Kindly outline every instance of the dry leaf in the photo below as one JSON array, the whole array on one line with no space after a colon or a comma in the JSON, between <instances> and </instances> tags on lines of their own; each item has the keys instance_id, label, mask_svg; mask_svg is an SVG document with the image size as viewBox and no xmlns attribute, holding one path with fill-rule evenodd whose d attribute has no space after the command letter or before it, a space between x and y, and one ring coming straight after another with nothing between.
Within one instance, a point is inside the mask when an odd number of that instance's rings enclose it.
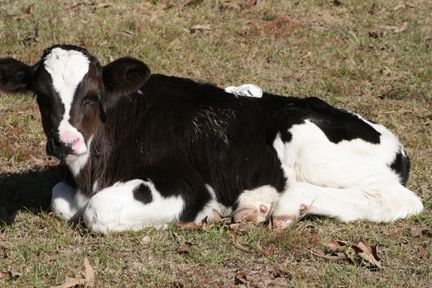
<instances>
[{"instance_id":1,"label":"dry leaf","mask_svg":"<svg viewBox=\"0 0 432 288\"><path fill-rule=\"evenodd\" d=\"M421 234L422 229L418 227L411 227L410 233L412 237L419 237Z\"/></svg>"},{"instance_id":2,"label":"dry leaf","mask_svg":"<svg viewBox=\"0 0 432 288\"><path fill-rule=\"evenodd\" d=\"M31 15L32 10L35 4L32 4L26 8L20 15L10 15L10 17L14 20L21 20Z\"/></svg>"},{"instance_id":3,"label":"dry leaf","mask_svg":"<svg viewBox=\"0 0 432 288\"><path fill-rule=\"evenodd\" d=\"M233 223L229 225L229 228L234 230L237 231L245 232L249 232L256 229L256 227L253 223L247 222L242 222L238 223Z\"/></svg>"},{"instance_id":4,"label":"dry leaf","mask_svg":"<svg viewBox=\"0 0 432 288\"><path fill-rule=\"evenodd\" d=\"M11 271L7 271L3 272L0 271L0 279L8 279L6 280L12 279L12 273Z\"/></svg>"},{"instance_id":5,"label":"dry leaf","mask_svg":"<svg viewBox=\"0 0 432 288\"><path fill-rule=\"evenodd\" d=\"M112 6L112 4L110 3L97 3L95 6L95 8L108 8Z\"/></svg>"},{"instance_id":6,"label":"dry leaf","mask_svg":"<svg viewBox=\"0 0 432 288\"><path fill-rule=\"evenodd\" d=\"M230 233L233 243L234 246L238 249L245 252L250 252L250 250L249 248L244 246L240 244L238 240L238 236L234 230L232 229L230 229Z\"/></svg>"},{"instance_id":7,"label":"dry leaf","mask_svg":"<svg viewBox=\"0 0 432 288\"><path fill-rule=\"evenodd\" d=\"M179 250L178 249L179 254L188 254L190 251L190 247L191 249L192 243L190 242L185 242L180 245Z\"/></svg>"},{"instance_id":8,"label":"dry leaf","mask_svg":"<svg viewBox=\"0 0 432 288\"><path fill-rule=\"evenodd\" d=\"M245 0L242 6L245 9L249 9L256 5L258 1L256 0Z\"/></svg>"},{"instance_id":9,"label":"dry leaf","mask_svg":"<svg viewBox=\"0 0 432 288\"><path fill-rule=\"evenodd\" d=\"M346 248L348 244L348 242L336 240L332 240L328 242L323 245L333 251L338 251L342 250Z\"/></svg>"},{"instance_id":10,"label":"dry leaf","mask_svg":"<svg viewBox=\"0 0 432 288\"><path fill-rule=\"evenodd\" d=\"M408 25L408 22L404 21L406 22L403 22L400 26L393 30L394 33L399 33L403 32L407 29Z\"/></svg>"},{"instance_id":11,"label":"dry leaf","mask_svg":"<svg viewBox=\"0 0 432 288\"><path fill-rule=\"evenodd\" d=\"M228 9L240 10L240 8L241 8L239 4L234 2L230 0L225 0L220 4L219 9L223 10Z\"/></svg>"},{"instance_id":12,"label":"dry leaf","mask_svg":"<svg viewBox=\"0 0 432 288\"><path fill-rule=\"evenodd\" d=\"M288 280L291 280L293 276L292 275L289 271L286 271L279 268L274 268L274 269L270 271L270 275L271 274L273 278L280 278L282 277Z\"/></svg>"},{"instance_id":13,"label":"dry leaf","mask_svg":"<svg viewBox=\"0 0 432 288\"><path fill-rule=\"evenodd\" d=\"M399 4L392 9L395 11L402 9L413 8L416 6L411 3L401 3Z\"/></svg>"},{"instance_id":14,"label":"dry leaf","mask_svg":"<svg viewBox=\"0 0 432 288\"><path fill-rule=\"evenodd\" d=\"M90 281L90 283L94 282L95 277L95 273L87 257L84 258L85 274L85 280L87 281L87 285Z\"/></svg>"},{"instance_id":15,"label":"dry leaf","mask_svg":"<svg viewBox=\"0 0 432 288\"><path fill-rule=\"evenodd\" d=\"M176 224L179 227L183 229L186 229L199 230L203 229L204 224L199 224L192 222L180 222Z\"/></svg>"},{"instance_id":16,"label":"dry leaf","mask_svg":"<svg viewBox=\"0 0 432 288\"><path fill-rule=\"evenodd\" d=\"M377 254L376 244L372 246L367 243L368 242L362 241L361 241L356 244L352 245L352 247L357 254L359 256L367 262L372 265L380 268L381 266L380 260Z\"/></svg>"},{"instance_id":17,"label":"dry leaf","mask_svg":"<svg viewBox=\"0 0 432 288\"><path fill-rule=\"evenodd\" d=\"M1 272L0 270L0 279L10 280L15 279L21 276L21 274L14 271L9 271Z\"/></svg>"},{"instance_id":18,"label":"dry leaf","mask_svg":"<svg viewBox=\"0 0 432 288\"><path fill-rule=\"evenodd\" d=\"M430 230L425 228L416 227L412 227L410 231L411 236L416 238L419 237L423 236L432 237L432 234Z\"/></svg>"},{"instance_id":19,"label":"dry leaf","mask_svg":"<svg viewBox=\"0 0 432 288\"><path fill-rule=\"evenodd\" d=\"M55 286L51 286L51 288L70 288L81 285L85 285L86 284L86 280L81 278L67 278L65 282L63 284Z\"/></svg>"},{"instance_id":20,"label":"dry leaf","mask_svg":"<svg viewBox=\"0 0 432 288\"><path fill-rule=\"evenodd\" d=\"M261 241L257 241L256 247L256 251L261 254L267 257L271 255L272 255L272 253L270 249L267 249L263 248L260 242Z\"/></svg>"},{"instance_id":21,"label":"dry leaf","mask_svg":"<svg viewBox=\"0 0 432 288\"><path fill-rule=\"evenodd\" d=\"M69 288L77 286L85 285L90 287L94 286L95 273L87 257L84 258L85 274L85 279L81 278L67 278L65 282L63 284L55 286L51 286L51 288Z\"/></svg>"},{"instance_id":22,"label":"dry leaf","mask_svg":"<svg viewBox=\"0 0 432 288\"><path fill-rule=\"evenodd\" d=\"M7 259L8 257L7 251L5 247L0 247L0 258L3 259Z\"/></svg>"},{"instance_id":23,"label":"dry leaf","mask_svg":"<svg viewBox=\"0 0 432 288\"><path fill-rule=\"evenodd\" d=\"M382 75L386 76L390 76L392 73L392 72L388 67L384 67L386 68L383 68L381 72L382 74Z\"/></svg>"},{"instance_id":24,"label":"dry leaf","mask_svg":"<svg viewBox=\"0 0 432 288\"><path fill-rule=\"evenodd\" d=\"M348 256L343 253L339 252L334 255L323 254L323 253L312 250L311 249L311 253L315 256L328 260L335 261L344 261L349 259Z\"/></svg>"},{"instance_id":25,"label":"dry leaf","mask_svg":"<svg viewBox=\"0 0 432 288\"><path fill-rule=\"evenodd\" d=\"M422 246L418 246L420 247L417 247L417 253L420 258L424 256L426 252L426 248Z\"/></svg>"},{"instance_id":26,"label":"dry leaf","mask_svg":"<svg viewBox=\"0 0 432 288\"><path fill-rule=\"evenodd\" d=\"M248 282L249 282L246 277L246 274L243 272L238 272L235 276L234 281L234 285L246 285L247 287Z\"/></svg>"},{"instance_id":27,"label":"dry leaf","mask_svg":"<svg viewBox=\"0 0 432 288\"><path fill-rule=\"evenodd\" d=\"M183 5L183 6L187 6L191 5L196 1L194 0L186 0Z\"/></svg>"},{"instance_id":28,"label":"dry leaf","mask_svg":"<svg viewBox=\"0 0 432 288\"><path fill-rule=\"evenodd\" d=\"M315 256L329 260L334 261L343 261L348 260L352 263L355 263L361 260L367 263L371 266L380 268L381 264L380 260L377 254L377 250L376 245L372 246L364 241L360 241L355 244L351 244L347 242L337 240L333 240L323 245L332 251L330 252L332 253L326 254L312 250L311 253Z\"/></svg>"},{"instance_id":29,"label":"dry leaf","mask_svg":"<svg viewBox=\"0 0 432 288\"><path fill-rule=\"evenodd\" d=\"M197 24L199 25L195 25L190 28L189 29L190 33L203 32L208 32L212 30L211 26L208 24Z\"/></svg>"}]
</instances>

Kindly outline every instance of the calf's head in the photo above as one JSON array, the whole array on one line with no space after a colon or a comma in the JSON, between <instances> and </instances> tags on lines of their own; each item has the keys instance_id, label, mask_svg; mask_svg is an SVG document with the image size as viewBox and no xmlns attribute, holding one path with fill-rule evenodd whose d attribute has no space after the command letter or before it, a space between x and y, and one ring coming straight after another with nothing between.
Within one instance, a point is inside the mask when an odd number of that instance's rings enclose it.
<instances>
[{"instance_id":1,"label":"calf's head","mask_svg":"<svg viewBox=\"0 0 432 288\"><path fill-rule=\"evenodd\" d=\"M7 92L23 92L30 91L35 94L42 118L43 128L47 138L47 153L60 159L72 161L77 158L88 153L90 142L100 122L105 122L105 109L113 106L120 97L126 96L140 89L150 77L150 70L143 62L127 57L119 59L105 66L101 66L98 60L82 48L70 45L55 45L45 50L39 62L32 66L27 65L17 60L10 58L0 59L0 90Z\"/></svg>"}]
</instances>

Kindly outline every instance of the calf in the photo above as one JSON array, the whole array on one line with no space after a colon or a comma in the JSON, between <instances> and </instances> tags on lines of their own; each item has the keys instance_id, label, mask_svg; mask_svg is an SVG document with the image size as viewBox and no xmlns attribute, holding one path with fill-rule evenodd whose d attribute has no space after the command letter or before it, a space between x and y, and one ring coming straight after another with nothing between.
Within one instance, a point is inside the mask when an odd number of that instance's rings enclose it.
<instances>
[{"instance_id":1,"label":"calf","mask_svg":"<svg viewBox=\"0 0 432 288\"><path fill-rule=\"evenodd\" d=\"M180 221L200 221L206 218L210 220L216 212L224 216L232 216L237 220L266 221L272 214L274 226L284 228L302 214L309 213L331 216L343 221L362 219L378 222L387 222L418 213L424 208L419 198L412 192L404 187L408 178L409 160L397 138L383 126L372 123L355 114L335 108L316 98L282 97L266 93L260 98L234 95L212 85L197 83L191 80L154 74L141 61L130 58L121 58L103 67L86 49L68 45L56 45L45 50L39 62L31 66L10 58L0 59L0 90L8 92L34 92L41 113L43 128L47 138L47 153L58 158L68 166L74 179L74 186L60 182L52 189L52 209L67 220L82 218L91 230L98 232L133 230Z\"/></svg>"}]
</instances>

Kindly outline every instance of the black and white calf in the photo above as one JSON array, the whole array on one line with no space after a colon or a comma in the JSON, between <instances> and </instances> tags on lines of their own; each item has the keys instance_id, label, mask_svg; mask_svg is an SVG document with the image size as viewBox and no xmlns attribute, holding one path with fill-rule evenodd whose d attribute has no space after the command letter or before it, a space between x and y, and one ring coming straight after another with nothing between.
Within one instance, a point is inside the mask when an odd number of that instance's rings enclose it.
<instances>
[{"instance_id":1,"label":"black and white calf","mask_svg":"<svg viewBox=\"0 0 432 288\"><path fill-rule=\"evenodd\" d=\"M39 62L31 66L10 58L0 59L0 90L8 92L31 91L36 95L47 140L47 153L64 161L71 171L75 184L58 183L52 190L52 209L66 219L82 218L91 230L104 233L111 231L134 230L147 226L156 226L177 221L200 221L205 218L211 219L215 212L239 220L266 221L271 215L276 226L284 228L304 212L331 216L343 221L362 219L378 222L387 222L419 213L423 208L420 198L405 187L409 170L409 160L397 138L383 126L368 121L355 114L334 108L317 98L280 97L266 93L260 98L234 95L212 85L198 83L185 79L154 74L141 61L130 58L121 58L103 67L86 49L67 45L59 45L46 49Z\"/></svg>"}]
</instances>

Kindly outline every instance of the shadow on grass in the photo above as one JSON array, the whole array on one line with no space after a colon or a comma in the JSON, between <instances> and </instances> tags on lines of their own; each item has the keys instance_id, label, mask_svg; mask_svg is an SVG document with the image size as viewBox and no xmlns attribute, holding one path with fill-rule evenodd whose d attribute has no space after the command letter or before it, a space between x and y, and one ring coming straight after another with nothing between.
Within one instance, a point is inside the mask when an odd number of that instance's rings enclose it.
<instances>
[{"instance_id":1,"label":"shadow on grass","mask_svg":"<svg viewBox=\"0 0 432 288\"><path fill-rule=\"evenodd\" d=\"M39 168L17 173L3 174L0 175L0 226L5 224L9 225L13 223L17 212L21 210L31 211L33 213L37 214L43 211L50 211L51 189L55 184L65 178L65 168L60 166L53 166L55 167Z\"/></svg>"}]
</instances>

